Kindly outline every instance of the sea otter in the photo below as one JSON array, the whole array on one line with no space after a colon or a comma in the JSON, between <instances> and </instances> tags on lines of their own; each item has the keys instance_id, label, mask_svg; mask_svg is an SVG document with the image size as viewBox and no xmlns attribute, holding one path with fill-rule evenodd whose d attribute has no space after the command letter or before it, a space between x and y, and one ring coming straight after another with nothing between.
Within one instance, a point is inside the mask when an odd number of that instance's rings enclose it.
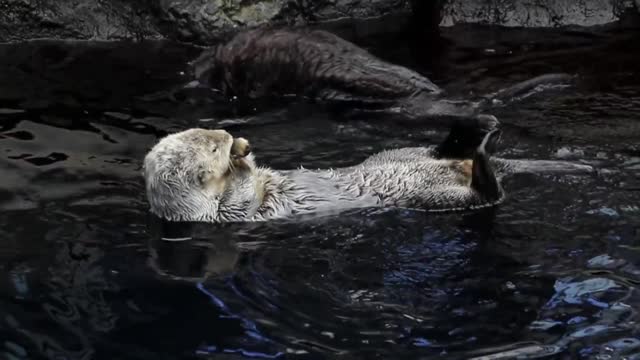
<instances>
[{"instance_id":1,"label":"sea otter","mask_svg":"<svg viewBox=\"0 0 640 360\"><path fill-rule=\"evenodd\" d=\"M447 99L441 88L416 71L384 61L352 43L326 31L303 29L280 29L260 28L240 32L227 42L207 49L191 63L191 75L194 80L186 87L203 86L215 88L230 96L257 98L278 95L291 95L302 96L332 103L347 103L352 111L354 101L362 111L396 115L400 119L418 120L429 119L429 124L436 124L438 119L448 126L455 118L472 118L491 107L523 96L545 85L564 84L574 78L566 74L547 74L517 84L475 101Z\"/></svg>"},{"instance_id":2,"label":"sea otter","mask_svg":"<svg viewBox=\"0 0 640 360\"><path fill-rule=\"evenodd\" d=\"M313 170L302 169L282 171L257 166L246 139L234 137L224 130L191 129L166 136L153 147L144 159L144 173L147 195L152 213L167 220L179 221L230 222L261 221L288 217L299 214L338 211L351 208L372 207L396 207L424 209L430 211L455 211L476 209L496 205L504 199L504 192L499 182L500 177L506 173L525 171L590 171L591 167L566 162L489 159L500 134L494 116L481 117L474 126L465 125L453 128L443 143L433 148L418 147L383 151L370 157L360 164L346 168Z\"/></svg>"}]
</instances>

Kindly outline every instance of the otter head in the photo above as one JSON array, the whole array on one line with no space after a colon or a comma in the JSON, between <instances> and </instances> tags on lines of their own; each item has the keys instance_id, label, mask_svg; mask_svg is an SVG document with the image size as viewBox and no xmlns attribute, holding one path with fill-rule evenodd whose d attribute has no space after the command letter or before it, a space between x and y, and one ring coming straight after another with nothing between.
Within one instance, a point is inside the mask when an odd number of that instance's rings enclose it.
<instances>
[{"instance_id":1,"label":"otter head","mask_svg":"<svg viewBox=\"0 0 640 360\"><path fill-rule=\"evenodd\" d=\"M215 221L218 213L220 202L230 180L238 174L252 170L254 166L248 141L242 138L234 138L224 130L192 129L169 135L159 141L144 158L144 173L147 195L152 212L165 219L177 221Z\"/></svg>"},{"instance_id":2,"label":"otter head","mask_svg":"<svg viewBox=\"0 0 640 360\"><path fill-rule=\"evenodd\" d=\"M218 47L212 47L202 52L196 59L188 63L187 71L190 82L183 87L185 88L204 87L215 91L219 91L227 95L231 95L230 90L231 90L230 83L232 74L225 70L224 59L219 59L223 55Z\"/></svg>"}]
</instances>

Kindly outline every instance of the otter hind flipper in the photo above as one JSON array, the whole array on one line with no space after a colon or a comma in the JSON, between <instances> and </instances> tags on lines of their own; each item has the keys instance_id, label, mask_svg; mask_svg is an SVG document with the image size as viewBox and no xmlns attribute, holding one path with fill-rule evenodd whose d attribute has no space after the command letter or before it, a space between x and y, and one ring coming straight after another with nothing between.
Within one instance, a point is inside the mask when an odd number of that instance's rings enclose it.
<instances>
[{"instance_id":1,"label":"otter hind flipper","mask_svg":"<svg viewBox=\"0 0 640 360\"><path fill-rule=\"evenodd\" d=\"M500 123L496 117L492 115L481 114L472 119L458 120L453 124L449 133L443 142L436 147L435 153L435 157L441 159L468 159L472 158L488 133L498 128Z\"/></svg>"},{"instance_id":2,"label":"otter hind flipper","mask_svg":"<svg viewBox=\"0 0 640 360\"><path fill-rule=\"evenodd\" d=\"M537 76L500 90L488 96L486 100L491 106L508 103L521 100L535 94L550 88L567 87L573 84L578 76L565 73L551 73Z\"/></svg>"},{"instance_id":3,"label":"otter hind flipper","mask_svg":"<svg viewBox=\"0 0 640 360\"><path fill-rule=\"evenodd\" d=\"M484 139L478 147L476 153L473 158L471 188L489 205L500 201L503 195L503 191L496 177L489 160L490 155L495 151L501 133L499 129L494 129L485 135Z\"/></svg>"},{"instance_id":4,"label":"otter hind flipper","mask_svg":"<svg viewBox=\"0 0 640 360\"><path fill-rule=\"evenodd\" d=\"M524 173L533 174L561 174L566 175L594 174L598 171L591 165L578 162L558 160L519 159L492 158L491 162L499 177L514 174L520 174Z\"/></svg>"}]
</instances>

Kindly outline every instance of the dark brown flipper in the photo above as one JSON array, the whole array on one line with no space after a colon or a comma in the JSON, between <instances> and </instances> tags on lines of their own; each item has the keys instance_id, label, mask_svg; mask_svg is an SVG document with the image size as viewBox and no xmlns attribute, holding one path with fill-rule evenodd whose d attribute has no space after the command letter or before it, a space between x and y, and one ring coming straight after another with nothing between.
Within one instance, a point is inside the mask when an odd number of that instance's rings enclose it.
<instances>
[{"instance_id":1,"label":"dark brown flipper","mask_svg":"<svg viewBox=\"0 0 640 360\"><path fill-rule=\"evenodd\" d=\"M456 121L451 128L450 132L443 142L436 147L434 158L457 159L468 159L473 158L482 142L485 140L488 133L498 128L499 122L495 116L489 115L479 115L472 119Z\"/></svg>"},{"instance_id":2,"label":"dark brown flipper","mask_svg":"<svg viewBox=\"0 0 640 360\"><path fill-rule=\"evenodd\" d=\"M494 173L489 160L490 154L494 152L500 136L500 130L495 129L486 134L482 142L477 148L476 152L473 158L473 162L471 188L483 197L483 199L490 203L498 201L502 197L503 191Z\"/></svg>"}]
</instances>

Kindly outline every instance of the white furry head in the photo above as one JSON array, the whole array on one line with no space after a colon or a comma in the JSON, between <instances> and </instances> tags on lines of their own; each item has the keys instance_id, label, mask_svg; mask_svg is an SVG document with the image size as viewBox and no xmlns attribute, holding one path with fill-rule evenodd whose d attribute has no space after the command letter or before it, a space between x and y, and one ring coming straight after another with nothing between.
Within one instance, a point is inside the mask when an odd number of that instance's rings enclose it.
<instances>
[{"instance_id":1,"label":"white furry head","mask_svg":"<svg viewBox=\"0 0 640 360\"><path fill-rule=\"evenodd\" d=\"M224 130L209 130L196 128L169 135L159 141L144 158L144 173L147 196L152 212L165 219L177 221L215 221L218 213L219 201L225 190L233 169L239 165L253 167L252 158L245 159L249 152L249 142L242 138L234 138Z\"/></svg>"}]
</instances>

